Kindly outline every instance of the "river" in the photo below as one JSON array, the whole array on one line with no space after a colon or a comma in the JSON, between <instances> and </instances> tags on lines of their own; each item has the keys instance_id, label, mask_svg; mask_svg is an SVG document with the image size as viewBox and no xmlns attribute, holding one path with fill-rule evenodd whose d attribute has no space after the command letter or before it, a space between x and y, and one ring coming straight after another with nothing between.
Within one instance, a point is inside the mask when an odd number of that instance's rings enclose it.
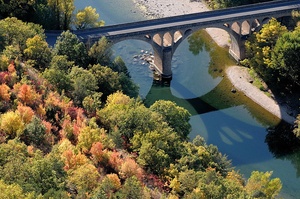
<instances>
[{"instance_id":1,"label":"river","mask_svg":"<svg viewBox=\"0 0 300 199\"><path fill-rule=\"evenodd\" d=\"M241 93L234 93L230 92L232 86L227 78L224 77L224 70L226 66L235 63L228 56L227 50L221 48L214 44L204 31L199 31L200 37L193 37L182 42L175 53L172 62L172 66L173 78L169 87L157 85L153 84L152 72L149 68L147 64L140 60L134 60L134 55L152 51L151 46L144 42L132 40L115 44L113 48L116 55L120 55L124 60L133 79L140 87L140 94L147 105L151 105L155 100L162 99L170 100L187 109L192 115L190 122L192 126L191 139L197 135L203 136L208 144L213 144L217 146L222 153L227 155L232 161L234 167L247 178L248 178L253 170L265 171L273 171L272 177L278 177L281 179L283 186L280 196L284 198L300 198L300 178L300 154L292 154L275 158L275 154L271 153L266 142L267 128L278 124L279 120L275 117L257 105ZM89 5L97 9L101 19L107 24L114 24L137 21L146 19L141 13L131 0L75 0L75 5L77 9L81 9Z\"/></svg>"}]
</instances>

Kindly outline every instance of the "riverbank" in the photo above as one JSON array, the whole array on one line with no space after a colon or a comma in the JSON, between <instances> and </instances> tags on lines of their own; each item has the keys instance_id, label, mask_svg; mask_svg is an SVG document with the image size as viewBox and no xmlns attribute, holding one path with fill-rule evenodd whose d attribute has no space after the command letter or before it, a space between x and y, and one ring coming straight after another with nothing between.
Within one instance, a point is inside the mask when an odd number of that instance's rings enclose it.
<instances>
[{"instance_id":1,"label":"riverbank","mask_svg":"<svg viewBox=\"0 0 300 199\"><path fill-rule=\"evenodd\" d=\"M233 85L236 89L242 92L256 103L274 115L288 123L293 124L295 120L295 118L289 115L287 107L283 105L279 105L276 101L266 95L266 94L251 83L252 78L250 76L247 68L239 66L231 66L226 69L226 74L229 79Z\"/></svg>"},{"instance_id":2,"label":"riverbank","mask_svg":"<svg viewBox=\"0 0 300 199\"><path fill-rule=\"evenodd\" d=\"M209 10L205 3L201 1L197 2L190 2L190 0L133 0L135 3L142 11L146 17L151 19L156 18L168 17L195 13L209 11ZM230 39L228 34L225 30L214 28L207 28L205 29L216 43L220 46L225 47L229 46L229 43Z\"/></svg>"}]
</instances>

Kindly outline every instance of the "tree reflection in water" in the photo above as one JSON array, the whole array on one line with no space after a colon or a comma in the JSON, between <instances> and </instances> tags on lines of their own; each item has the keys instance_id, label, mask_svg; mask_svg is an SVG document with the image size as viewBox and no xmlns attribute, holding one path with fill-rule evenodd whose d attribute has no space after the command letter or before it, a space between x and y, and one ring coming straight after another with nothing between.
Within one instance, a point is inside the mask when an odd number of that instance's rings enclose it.
<instances>
[{"instance_id":1,"label":"tree reflection in water","mask_svg":"<svg viewBox=\"0 0 300 199\"><path fill-rule=\"evenodd\" d=\"M280 124L273 128L269 128L266 137L265 142L268 144L269 150L274 156L275 157L279 159L291 161L293 165L297 172L297 177L300 177L300 139L299 139L292 133L293 126L284 122L281 122Z\"/></svg>"}]
</instances>

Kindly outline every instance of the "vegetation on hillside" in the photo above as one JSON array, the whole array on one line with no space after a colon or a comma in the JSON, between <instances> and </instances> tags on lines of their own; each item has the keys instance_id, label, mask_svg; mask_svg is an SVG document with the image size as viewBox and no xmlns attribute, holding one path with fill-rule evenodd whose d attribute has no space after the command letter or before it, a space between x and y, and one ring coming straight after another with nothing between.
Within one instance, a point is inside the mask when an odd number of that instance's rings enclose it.
<instances>
[{"instance_id":1,"label":"vegetation on hillside","mask_svg":"<svg viewBox=\"0 0 300 199\"><path fill-rule=\"evenodd\" d=\"M62 33L53 48L47 47L42 27L31 23L25 23L15 18L7 18L0 21L2 47L0 63L1 68L0 77L0 174L1 197L36 198L187 198L195 197L210 198L222 198L253 197L257 195L273 197L278 194L281 187L280 179L270 179L271 173L255 172L248 181L232 169L230 162L215 146L206 144L202 137L196 137L192 143L187 140L190 128L188 111L169 101L158 101L148 108L137 97L137 87L131 80L124 62L118 57L110 62L111 53L107 41L103 38L89 49L74 35L68 31ZM23 37L18 35L17 27L23 30ZM12 27L8 32L4 32L7 26Z\"/></svg>"}]
</instances>

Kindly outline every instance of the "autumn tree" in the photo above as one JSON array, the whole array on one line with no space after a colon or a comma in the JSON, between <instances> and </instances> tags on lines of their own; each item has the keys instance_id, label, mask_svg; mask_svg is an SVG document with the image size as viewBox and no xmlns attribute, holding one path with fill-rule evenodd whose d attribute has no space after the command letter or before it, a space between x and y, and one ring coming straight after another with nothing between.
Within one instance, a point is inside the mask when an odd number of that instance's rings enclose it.
<instances>
[{"instance_id":1,"label":"autumn tree","mask_svg":"<svg viewBox=\"0 0 300 199\"><path fill-rule=\"evenodd\" d=\"M75 16L75 18L74 23L77 29L85 29L99 27L104 25L104 21L103 20L99 21L99 15L100 14L96 13L96 9L90 6L88 6L81 10L78 10Z\"/></svg>"},{"instance_id":2,"label":"autumn tree","mask_svg":"<svg viewBox=\"0 0 300 199\"><path fill-rule=\"evenodd\" d=\"M246 41L246 53L249 58L243 61L242 63L251 67L260 75L267 81L271 79L273 75L272 69L268 66L271 61L271 53L275 46L278 38L284 33L287 32L287 28L281 25L276 19L272 18L267 24L264 24L261 30L250 37L248 41Z\"/></svg>"},{"instance_id":3,"label":"autumn tree","mask_svg":"<svg viewBox=\"0 0 300 199\"><path fill-rule=\"evenodd\" d=\"M23 133L25 126L24 122L22 120L21 115L16 112L9 111L1 115L0 120L0 129L10 138L20 137Z\"/></svg>"},{"instance_id":4,"label":"autumn tree","mask_svg":"<svg viewBox=\"0 0 300 199\"><path fill-rule=\"evenodd\" d=\"M17 108L17 111L16 111L21 117L23 122L26 124L30 123L32 119L33 118L35 113L34 113L33 109L27 106L25 106L21 104L19 104Z\"/></svg>"},{"instance_id":5,"label":"autumn tree","mask_svg":"<svg viewBox=\"0 0 300 199\"><path fill-rule=\"evenodd\" d=\"M0 87L0 100L3 101L8 102L10 99L11 94L10 92L10 88L5 84L1 84Z\"/></svg>"},{"instance_id":6,"label":"autumn tree","mask_svg":"<svg viewBox=\"0 0 300 199\"><path fill-rule=\"evenodd\" d=\"M33 106L38 104L39 102L40 104L40 97L41 97L31 86L26 84L22 84L18 90L17 95L18 100L24 104L24 105Z\"/></svg>"},{"instance_id":7,"label":"autumn tree","mask_svg":"<svg viewBox=\"0 0 300 199\"><path fill-rule=\"evenodd\" d=\"M5 110L9 108L10 97L11 95L10 88L5 84L0 84L0 110L4 111ZM1 73L0 71L0 75L1 77Z\"/></svg>"},{"instance_id":8,"label":"autumn tree","mask_svg":"<svg viewBox=\"0 0 300 199\"><path fill-rule=\"evenodd\" d=\"M28 59L33 61L33 66L36 68L44 70L49 64L51 59L51 51L49 47L48 46L47 42L38 35L37 35L32 38L28 38L26 42L26 47L27 47L24 51L25 56L28 62Z\"/></svg>"}]
</instances>

